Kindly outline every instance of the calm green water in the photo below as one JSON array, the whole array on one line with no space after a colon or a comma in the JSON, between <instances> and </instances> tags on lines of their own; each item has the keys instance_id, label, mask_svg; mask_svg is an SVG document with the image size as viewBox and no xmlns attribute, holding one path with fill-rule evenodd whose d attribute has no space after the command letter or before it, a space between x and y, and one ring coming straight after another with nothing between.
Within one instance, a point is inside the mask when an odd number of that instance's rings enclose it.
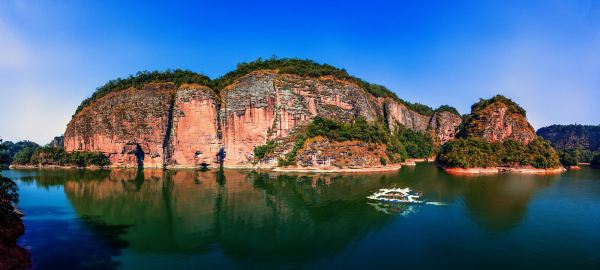
<instances>
[{"instance_id":1,"label":"calm green water","mask_svg":"<svg viewBox=\"0 0 600 270\"><path fill-rule=\"evenodd\" d=\"M25 212L26 232L19 243L30 250L35 269L122 269L239 268L336 268L413 267L422 269L441 268L498 268L600 269L600 171L587 168L554 176L506 174L491 176L451 176L428 163L406 168L394 173L350 175L294 175L230 170L201 172L193 171L125 170L115 171L53 170L10 170L1 173L19 182L21 198L20 206ZM422 192L427 200L448 203L444 206L430 205L399 207L369 204L365 197L381 187L409 187Z\"/></svg>"}]
</instances>

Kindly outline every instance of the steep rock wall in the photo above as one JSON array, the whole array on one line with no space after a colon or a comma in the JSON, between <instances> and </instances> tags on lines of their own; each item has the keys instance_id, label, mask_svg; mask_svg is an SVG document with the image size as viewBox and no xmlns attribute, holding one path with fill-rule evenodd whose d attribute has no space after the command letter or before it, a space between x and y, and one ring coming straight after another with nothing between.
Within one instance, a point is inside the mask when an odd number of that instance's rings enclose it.
<instances>
[{"instance_id":1,"label":"steep rock wall","mask_svg":"<svg viewBox=\"0 0 600 270\"><path fill-rule=\"evenodd\" d=\"M217 108L219 105L214 99L214 94L212 90L206 86L194 85L182 85L176 92L173 112L172 127L169 149L170 153L167 164L172 167L181 167L198 166L203 163L210 164L218 163L216 157L221 147L220 141L218 136L217 113Z\"/></svg>"},{"instance_id":2,"label":"steep rock wall","mask_svg":"<svg viewBox=\"0 0 600 270\"><path fill-rule=\"evenodd\" d=\"M456 128L461 122L460 116L447 112L436 113L432 116L422 115L391 99L377 98L355 84L332 77L317 78L278 73L272 69L252 72L236 80L220 92L218 97L209 87L197 85L182 85L177 89L173 83L150 83L139 89L132 88L111 93L99 99L77 114L69 124L65 133L65 150L70 151L100 151L107 155L114 166L175 167L194 167L203 163L215 164L218 151L223 148L226 154L224 166L248 166L253 159L253 149L269 140L287 140L284 151L289 151L293 143L292 134L308 124L317 116L348 122L360 116L369 121L386 121L393 129L398 124L417 131L432 133L441 144L454 137Z\"/></svg>"},{"instance_id":3,"label":"steep rock wall","mask_svg":"<svg viewBox=\"0 0 600 270\"><path fill-rule=\"evenodd\" d=\"M430 116L422 115L409 109L404 105L390 98L386 98L386 99L382 101L383 110L385 111L386 121L390 129L394 130L397 126L399 124L410 129L421 132L425 132L428 128L430 123L431 118Z\"/></svg>"},{"instance_id":4,"label":"steep rock wall","mask_svg":"<svg viewBox=\"0 0 600 270\"><path fill-rule=\"evenodd\" d=\"M170 120L169 112L175 87L172 83L146 84L141 90L132 88L108 94L80 112L69 123L65 132L65 151L99 151L108 156L112 164L116 166L135 166L139 163L145 167L162 167L165 161L164 149L165 139Z\"/></svg>"},{"instance_id":5,"label":"steep rock wall","mask_svg":"<svg viewBox=\"0 0 600 270\"><path fill-rule=\"evenodd\" d=\"M225 165L235 166L249 163L253 157L253 149L271 139L279 139L288 135L298 127L308 124L315 116L319 115L340 121L350 121L360 115L369 121L374 121L382 116L375 98L356 85L333 78L324 77L320 78L307 78L295 75L277 74L273 71L260 71L251 73L239 79L222 92L223 106L221 110L221 125L223 133L223 143L227 154Z\"/></svg>"},{"instance_id":6,"label":"steep rock wall","mask_svg":"<svg viewBox=\"0 0 600 270\"><path fill-rule=\"evenodd\" d=\"M528 122L524 115L518 113L510 112L508 106L501 102L494 102L472 115L471 119L465 123L465 127L461 131L460 136L471 137L478 137L490 142L496 142L511 139L526 144L535 139L537 136L533 128Z\"/></svg>"},{"instance_id":7,"label":"steep rock wall","mask_svg":"<svg viewBox=\"0 0 600 270\"><path fill-rule=\"evenodd\" d=\"M450 112L443 111L434 114L430 120L429 126L436 140L441 144L443 144L455 138L457 133L457 129L462 122L462 118L460 116Z\"/></svg>"}]
</instances>

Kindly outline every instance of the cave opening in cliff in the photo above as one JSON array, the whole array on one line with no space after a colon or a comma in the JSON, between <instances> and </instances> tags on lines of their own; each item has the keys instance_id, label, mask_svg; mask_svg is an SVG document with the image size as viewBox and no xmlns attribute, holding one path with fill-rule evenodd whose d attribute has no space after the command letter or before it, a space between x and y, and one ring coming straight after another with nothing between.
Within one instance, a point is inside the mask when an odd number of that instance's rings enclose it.
<instances>
[{"instance_id":1,"label":"cave opening in cliff","mask_svg":"<svg viewBox=\"0 0 600 270\"><path fill-rule=\"evenodd\" d=\"M143 168L144 166L144 162L145 154L140 145L138 144L136 144L133 153L135 155L136 159L137 165L139 168Z\"/></svg>"}]
</instances>

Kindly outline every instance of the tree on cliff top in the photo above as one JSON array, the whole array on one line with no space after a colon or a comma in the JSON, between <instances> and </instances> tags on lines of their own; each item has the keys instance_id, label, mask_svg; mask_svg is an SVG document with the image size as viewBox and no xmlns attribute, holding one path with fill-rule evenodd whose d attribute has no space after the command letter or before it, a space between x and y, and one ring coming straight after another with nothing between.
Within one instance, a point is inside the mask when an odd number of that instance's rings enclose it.
<instances>
[{"instance_id":1,"label":"tree on cliff top","mask_svg":"<svg viewBox=\"0 0 600 270\"><path fill-rule=\"evenodd\" d=\"M526 117L526 111L519 105L510 99L502 95L497 95L489 99L484 99L480 98L480 100L476 103L471 106L471 114L475 114L487 107L487 106L497 102L501 102L508 107L509 112L521 114L524 117Z\"/></svg>"},{"instance_id":2,"label":"tree on cliff top","mask_svg":"<svg viewBox=\"0 0 600 270\"><path fill-rule=\"evenodd\" d=\"M167 70L162 72L158 71L143 71L139 72L135 75L131 75L126 78L119 78L109 81L102 86L96 89L92 96L84 100L78 107L75 113L75 115L84 108L93 102L97 99L102 97L113 91L123 90L132 87L139 88L148 83L155 82L171 82L178 86L187 83L192 83L209 86L210 82L210 78L207 76L187 70L176 69L172 70Z\"/></svg>"},{"instance_id":3,"label":"tree on cliff top","mask_svg":"<svg viewBox=\"0 0 600 270\"><path fill-rule=\"evenodd\" d=\"M489 99L481 99L471 106L471 113L466 116L460 126L456 137L470 137L474 136L476 137L480 136L482 131L488 123L484 121L490 114L490 110L486 109L495 104L501 103L507 107L509 113L520 115L526 122L526 111L520 106L512 100L501 95L497 95ZM534 132L533 127L527 123L533 133Z\"/></svg>"},{"instance_id":4,"label":"tree on cliff top","mask_svg":"<svg viewBox=\"0 0 600 270\"><path fill-rule=\"evenodd\" d=\"M227 73L219 78L212 80L207 76L190 71L177 69L173 71L169 70L162 72L157 71L147 72L149 71L139 72L124 79L119 78L108 82L96 90L91 97L84 100L76 110L75 115L97 99L113 91L117 91L131 87L140 87L147 83L154 82L173 82L178 86L184 83L194 83L209 86L217 93L225 87L231 84L237 79L251 72L259 70L276 70L280 74L293 74L311 77L332 76L336 78L354 83L358 85L369 93L377 97L391 98L403 104L412 110L424 115L431 115L437 111L449 111L458 114L457 110L448 106L443 106L435 110L428 106L418 103L411 103L401 99L393 92L384 86L376 84L369 83L359 78L352 76L344 69L340 69L327 64L321 64L311 60L294 58L276 58L274 57L266 60L260 58L254 61L248 62L243 62L237 65L236 69Z\"/></svg>"},{"instance_id":5,"label":"tree on cliff top","mask_svg":"<svg viewBox=\"0 0 600 270\"><path fill-rule=\"evenodd\" d=\"M418 103L411 103L401 99L393 92L384 86L376 84L369 83L359 78L352 76L344 69L340 69L328 64L321 64L309 59L287 58L278 58L274 57L266 60L260 58L251 62L243 62L237 65L236 69L228 73L217 79L213 80L212 85L217 91L231 84L237 79L251 72L259 70L276 70L280 74L292 74L311 77L332 76L339 79L355 83L368 92L376 97L391 98L405 105L410 109L424 115L431 115L435 112L431 107Z\"/></svg>"}]
</instances>

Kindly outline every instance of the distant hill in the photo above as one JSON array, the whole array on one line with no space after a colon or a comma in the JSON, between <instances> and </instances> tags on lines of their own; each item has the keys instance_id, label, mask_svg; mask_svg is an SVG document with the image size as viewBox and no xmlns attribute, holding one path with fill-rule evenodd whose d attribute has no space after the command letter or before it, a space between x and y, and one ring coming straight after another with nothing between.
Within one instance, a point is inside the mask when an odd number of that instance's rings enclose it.
<instances>
[{"instance_id":1,"label":"distant hill","mask_svg":"<svg viewBox=\"0 0 600 270\"><path fill-rule=\"evenodd\" d=\"M578 148L593 151L600 151L600 125L595 126L593 125L552 125L538 129L537 134L550 142L556 149L565 149Z\"/></svg>"},{"instance_id":2,"label":"distant hill","mask_svg":"<svg viewBox=\"0 0 600 270\"><path fill-rule=\"evenodd\" d=\"M553 125L541 128L536 133L550 142L561 154L561 159L569 159L574 158L578 160L578 162L590 162L595 155L600 153L600 125L575 125Z\"/></svg>"}]
</instances>

